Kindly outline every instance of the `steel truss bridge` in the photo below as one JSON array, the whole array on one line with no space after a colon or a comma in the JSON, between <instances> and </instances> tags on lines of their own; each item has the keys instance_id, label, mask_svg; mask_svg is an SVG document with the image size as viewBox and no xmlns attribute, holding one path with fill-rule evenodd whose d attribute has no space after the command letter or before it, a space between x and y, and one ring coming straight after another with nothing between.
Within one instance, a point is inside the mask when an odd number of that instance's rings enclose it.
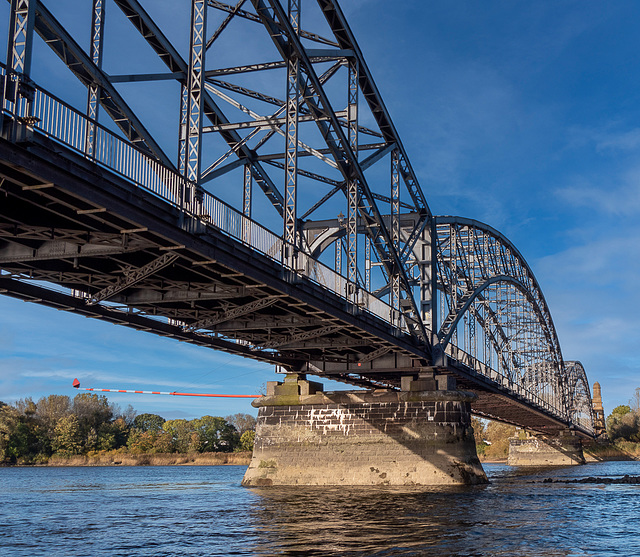
<instances>
[{"instance_id":1,"label":"steel truss bridge","mask_svg":"<svg viewBox=\"0 0 640 557\"><path fill-rule=\"evenodd\" d=\"M475 413L547 433L570 428L585 436L593 436L592 402L583 365L564 360L547 302L529 265L508 239L489 226L470 219L433 215L402 143L344 15L336 0L239 0L232 5L212 0L177 0L174 22L150 15L155 3L136 0L91 0L82 13L54 15L41 0L10 0L7 64L2 67L2 112L0 147L0 290L3 294L316 375L366 387L399 388L402 376L431 372L455 375L459 386L478 394ZM64 100L40 85L54 76ZM61 16L85 31L79 38L61 23Z\"/></svg>"}]
</instances>

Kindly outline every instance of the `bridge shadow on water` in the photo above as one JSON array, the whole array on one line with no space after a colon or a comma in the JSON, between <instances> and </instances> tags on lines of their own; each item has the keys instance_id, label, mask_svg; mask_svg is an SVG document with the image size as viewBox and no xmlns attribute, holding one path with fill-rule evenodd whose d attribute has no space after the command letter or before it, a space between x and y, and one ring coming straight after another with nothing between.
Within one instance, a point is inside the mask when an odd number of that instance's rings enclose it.
<instances>
[{"instance_id":1,"label":"bridge shadow on water","mask_svg":"<svg viewBox=\"0 0 640 557\"><path fill-rule=\"evenodd\" d=\"M550 473L549 469L519 469L490 463L487 468L491 481L489 485L408 488L372 487L252 488L255 499L250 507L248 518L260 542L250 549L252 555L363 555L504 556L508 555L537 556L598 555L577 549L581 542L575 531L576 522L585 519L579 514L588 513L577 499L585 494L543 484L541 479Z\"/></svg>"}]
</instances>

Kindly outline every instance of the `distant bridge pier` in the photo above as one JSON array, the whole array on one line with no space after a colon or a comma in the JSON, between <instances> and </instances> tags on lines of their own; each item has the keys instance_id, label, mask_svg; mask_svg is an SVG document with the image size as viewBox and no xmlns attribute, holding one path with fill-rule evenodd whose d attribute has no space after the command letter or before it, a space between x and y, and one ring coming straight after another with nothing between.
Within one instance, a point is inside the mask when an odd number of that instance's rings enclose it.
<instances>
[{"instance_id":1,"label":"distant bridge pier","mask_svg":"<svg viewBox=\"0 0 640 557\"><path fill-rule=\"evenodd\" d=\"M302 374L288 374L283 382L268 382L267 395L251 403L259 409L253 457L243 480L244 486L314 485L446 485L487 483L487 479L477 456L471 422L470 404L475 398L475 394L453 390L454 379L447 376L436 376L431 373L403 379L401 391L384 390L323 392L321 384L309 381Z\"/></svg>"},{"instance_id":2,"label":"distant bridge pier","mask_svg":"<svg viewBox=\"0 0 640 557\"><path fill-rule=\"evenodd\" d=\"M508 464L515 466L558 466L577 465L585 463L581 438L569 430L564 430L555 435L532 434L528 432L526 439L510 438Z\"/></svg>"}]
</instances>

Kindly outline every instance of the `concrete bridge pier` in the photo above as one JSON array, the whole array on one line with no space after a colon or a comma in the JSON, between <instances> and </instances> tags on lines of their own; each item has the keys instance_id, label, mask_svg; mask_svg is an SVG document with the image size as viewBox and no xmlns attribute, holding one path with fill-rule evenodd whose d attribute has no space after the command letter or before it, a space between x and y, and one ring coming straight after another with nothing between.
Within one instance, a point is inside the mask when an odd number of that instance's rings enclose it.
<instances>
[{"instance_id":1,"label":"concrete bridge pier","mask_svg":"<svg viewBox=\"0 0 640 557\"><path fill-rule=\"evenodd\" d=\"M577 465L585 463L581 439L575 435L573 431L565 430L555 435L532 434L527 432L526 439L510 438L508 464L515 466L558 466Z\"/></svg>"},{"instance_id":2,"label":"concrete bridge pier","mask_svg":"<svg viewBox=\"0 0 640 557\"><path fill-rule=\"evenodd\" d=\"M319 485L450 485L486 483L487 479L477 456L471 422L470 404L476 395L455 390L455 380L448 376L436 376L432 373L403 378L401 391L384 390L323 392L321 384L306 380L304 375L290 374L281 382L268 382L267 395L252 402L259 409L253 457L242 482L245 486Z\"/></svg>"}]
</instances>

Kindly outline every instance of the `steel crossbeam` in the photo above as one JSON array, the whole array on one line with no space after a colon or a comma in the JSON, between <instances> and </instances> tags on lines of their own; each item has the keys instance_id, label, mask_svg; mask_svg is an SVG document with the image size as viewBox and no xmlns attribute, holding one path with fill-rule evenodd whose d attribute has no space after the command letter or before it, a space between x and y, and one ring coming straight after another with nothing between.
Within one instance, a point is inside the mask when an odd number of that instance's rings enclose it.
<instances>
[{"instance_id":1,"label":"steel crossbeam","mask_svg":"<svg viewBox=\"0 0 640 557\"><path fill-rule=\"evenodd\" d=\"M300 341L312 339L327 335L338 331L343 327L339 326L326 326L328 327L323 327L309 331L304 332L291 335L285 339L270 341L263 343L262 346L265 349L278 348L276 347L285 346Z\"/></svg>"},{"instance_id":2,"label":"steel crossbeam","mask_svg":"<svg viewBox=\"0 0 640 557\"><path fill-rule=\"evenodd\" d=\"M388 270L389 275L395 268L400 276L401 285L406 297L404 298L408 311L404 312L405 320L415 334L429 346L430 339L426 332L419 310L413 298L411 288L398 254L393 247L388 230L374 200L356 156L351 149L309 58L298 37L289 23L279 3L275 0L270 0L268 4L263 0L251 0L268 30L271 37L282 56L286 58L288 51L293 48L302 64L309 84L303 84L305 101L312 114L329 116L328 122L316 120L320 131L343 175L347 181L352 173L357 180L361 195L367 202L366 208L361 202L359 211L376 248L379 252L381 262Z\"/></svg>"},{"instance_id":3,"label":"steel crossbeam","mask_svg":"<svg viewBox=\"0 0 640 557\"><path fill-rule=\"evenodd\" d=\"M190 36L173 45L138 0L112 0L167 68L166 72L108 75L102 69L106 0L91 0L91 41L86 52L38 0L10 0L11 15L4 96L8 140L0 142L7 161L20 150L18 138L29 138L29 157L47 150L38 141L54 141L62 150L48 156L66 160L53 172L43 157L39 174L27 163L0 164L0 191L8 201L0 207L0 279L22 297L235 352L359 385L399 388L401 376L436 368L457 374L462 388L493 393L479 402L478 413L493 416L490 397L502 393L544 414L548 424L572 423L588 434L592 419L587 378L579 362L564 362L550 313L535 277L517 249L500 233L474 220L433 216L404 148L337 0L191 0ZM121 95L116 84L143 83L147 90L172 79L177 83L175 103L179 126L176 168ZM57 99L30 79L34 30L88 89L85 108ZM266 31L265 41L249 41L239 57L226 40L240 24ZM102 181L114 189L108 195L96 189L82 196L94 176L97 163ZM45 294L28 281L53 282L72 294ZM59 175L70 162L75 171L91 173L91 180ZM98 111L114 120L122 134L98 123ZM23 218L35 208L48 224ZM154 229L145 220L166 210ZM214 14L216 25L207 35L207 19ZM282 98L270 81L279 79ZM330 38L311 31L326 29ZM78 131L79 141L67 138Z\"/></svg>"},{"instance_id":4,"label":"steel crossbeam","mask_svg":"<svg viewBox=\"0 0 640 557\"><path fill-rule=\"evenodd\" d=\"M167 253L139 268L130 270L113 284L93 294L87 303L91 305L96 304L111 297L136 284L166 267L178 259L179 255L172 253Z\"/></svg>"},{"instance_id":5,"label":"steel crossbeam","mask_svg":"<svg viewBox=\"0 0 640 557\"><path fill-rule=\"evenodd\" d=\"M203 319L185 326L185 330L192 331L211 328L218 324L237 318L241 316L253 313L259 310L264 309L273 305L279 301L280 297L272 297L262 298L234 308L218 315L216 317Z\"/></svg>"},{"instance_id":6,"label":"steel crossbeam","mask_svg":"<svg viewBox=\"0 0 640 557\"><path fill-rule=\"evenodd\" d=\"M134 26L172 72L180 72L187 76L188 70L188 65L137 0L114 0ZM255 180L280 215L284 215L284 198L279 190L255 158L254 154L243 141L236 131L232 130L220 133L233 152L237 153L243 160L251 162ZM215 125L226 123L230 122L205 90L202 94L203 104L203 115Z\"/></svg>"},{"instance_id":7,"label":"steel crossbeam","mask_svg":"<svg viewBox=\"0 0 640 557\"><path fill-rule=\"evenodd\" d=\"M151 153L166 166L174 168L173 164L111 83L107 75L95 65L91 59L64 28L41 3L37 1L37 8L34 29L86 87L96 83L100 88L101 93L100 104L129 140L138 147Z\"/></svg>"}]
</instances>

